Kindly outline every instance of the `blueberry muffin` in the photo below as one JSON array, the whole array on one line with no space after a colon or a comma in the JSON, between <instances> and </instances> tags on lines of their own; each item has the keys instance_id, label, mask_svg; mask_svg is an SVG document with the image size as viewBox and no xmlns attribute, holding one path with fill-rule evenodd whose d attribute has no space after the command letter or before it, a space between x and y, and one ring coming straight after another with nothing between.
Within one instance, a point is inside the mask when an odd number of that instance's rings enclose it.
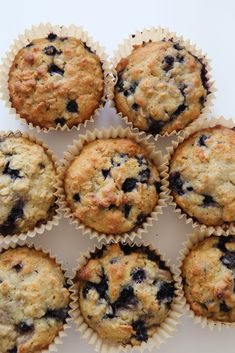
<instances>
[{"instance_id":1,"label":"blueberry muffin","mask_svg":"<svg viewBox=\"0 0 235 353\"><path fill-rule=\"evenodd\" d=\"M185 296L191 308L196 315L206 317L213 320L225 322L235 322L235 236L211 236L193 247L190 252L183 261L182 272Z\"/></svg>"},{"instance_id":2,"label":"blueberry muffin","mask_svg":"<svg viewBox=\"0 0 235 353\"><path fill-rule=\"evenodd\" d=\"M45 253L26 247L19 247L5 251L0 254L0 353L35 353L48 348L58 334L63 328L65 320L68 315L69 293L64 275L59 265Z\"/></svg>"},{"instance_id":3,"label":"blueberry muffin","mask_svg":"<svg viewBox=\"0 0 235 353\"><path fill-rule=\"evenodd\" d=\"M136 127L153 135L169 133L183 129L187 125L199 116L206 101L209 90L206 67L202 60L197 57L190 52L181 44L172 40L163 40L156 42L145 42L141 45L134 46L130 55L119 62L116 68L118 79L115 86L114 99L117 110L127 117L130 122Z\"/></svg>"},{"instance_id":4,"label":"blueberry muffin","mask_svg":"<svg viewBox=\"0 0 235 353\"><path fill-rule=\"evenodd\" d=\"M56 209L55 184L57 177L56 169L51 157L47 151L40 145L31 141L27 138L20 135L12 135L0 137L0 235L7 236L5 235L24 233L43 223L53 218Z\"/></svg>"},{"instance_id":5,"label":"blueberry muffin","mask_svg":"<svg viewBox=\"0 0 235 353\"><path fill-rule=\"evenodd\" d=\"M17 113L29 123L42 128L48 128L66 124L69 128L83 122L91 117L95 110L100 104L104 89L104 81L102 67L99 57L94 53L81 40L71 37L58 37L55 33L50 33L47 38L36 39L20 50L15 57L9 73L9 79L8 83L11 102Z\"/></svg>"},{"instance_id":6,"label":"blueberry muffin","mask_svg":"<svg viewBox=\"0 0 235 353\"><path fill-rule=\"evenodd\" d=\"M203 224L210 226L215 226L222 225L227 226L235 221L235 130L219 125L214 127L200 130L190 136L177 147L169 163L169 182L171 191L175 201L179 207L191 217Z\"/></svg>"},{"instance_id":7,"label":"blueberry muffin","mask_svg":"<svg viewBox=\"0 0 235 353\"><path fill-rule=\"evenodd\" d=\"M117 139L104 139L96 140L88 144L84 147L79 155L75 157L65 174L64 184L67 201L74 217L77 218L87 226L99 232L110 234L117 234L127 232L135 229L141 225L151 213L155 207L158 201L160 189L160 178L156 166L149 160L147 151L137 143L129 139L115 138Z\"/></svg>"},{"instance_id":8,"label":"blueberry muffin","mask_svg":"<svg viewBox=\"0 0 235 353\"><path fill-rule=\"evenodd\" d=\"M87 263L78 271L77 276L79 287L79 304L82 315L89 327L96 331L100 338L107 340L113 343L118 343L124 345L130 344L136 346L147 341L149 337L153 336L159 326L166 318L170 310L174 295L175 288L173 278L169 269L156 253L143 246L139 247L119 244L112 244L101 249L93 254Z\"/></svg>"}]
</instances>

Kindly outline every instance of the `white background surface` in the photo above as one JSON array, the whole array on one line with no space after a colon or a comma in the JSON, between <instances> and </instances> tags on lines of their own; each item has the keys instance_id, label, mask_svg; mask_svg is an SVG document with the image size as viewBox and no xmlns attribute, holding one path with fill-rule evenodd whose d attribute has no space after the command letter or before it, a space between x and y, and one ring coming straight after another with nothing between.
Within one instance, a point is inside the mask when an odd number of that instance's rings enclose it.
<instances>
[{"instance_id":1,"label":"white background surface","mask_svg":"<svg viewBox=\"0 0 235 353\"><path fill-rule=\"evenodd\" d=\"M29 0L5 0L1 2L0 17L0 57L2 57L14 38L25 29L41 22L50 22L54 24L67 25L72 23L83 26L90 34L104 46L109 55L128 34L144 27L159 26L166 26L194 42L207 53L212 60L213 75L218 90L213 111L214 116L235 117L234 81L235 55L234 35L235 25L235 4L232 0L214 1L199 0L191 1L143 0L93 1L85 0L81 1ZM206 353L234 352L234 330L228 329L212 332L208 329L203 329L184 316L177 331L160 349L160 353ZM60 225L34 239L35 243L43 246L49 249L71 269L74 265L81 251L94 243L78 232L65 220L61 220ZM186 226L183 220L179 222L169 206L145 239L151 241L175 263L180 248L187 234L192 231L191 226ZM79 137L77 132L64 133L40 134L40 138L44 140L60 158L73 139ZM93 353L93 347L87 344L72 327L68 332L63 345L59 347L59 353ZM28 130L16 121L8 113L2 102L0 102L0 129ZM120 123L114 113L106 108L97 122L105 126L116 125ZM166 146L169 140L159 139L158 147ZM31 134L39 135L34 130Z\"/></svg>"}]
</instances>

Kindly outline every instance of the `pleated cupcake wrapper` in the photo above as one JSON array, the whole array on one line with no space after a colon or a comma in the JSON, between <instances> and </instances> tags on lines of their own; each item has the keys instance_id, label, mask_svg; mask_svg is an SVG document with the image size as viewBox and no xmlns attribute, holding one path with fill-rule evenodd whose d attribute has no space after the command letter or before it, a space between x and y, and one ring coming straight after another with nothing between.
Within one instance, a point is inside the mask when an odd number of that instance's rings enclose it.
<instances>
[{"instance_id":1,"label":"pleated cupcake wrapper","mask_svg":"<svg viewBox=\"0 0 235 353\"><path fill-rule=\"evenodd\" d=\"M17 247L23 247L25 246L29 248L37 250L42 252L50 257L50 259L54 260L57 265L59 265L64 275L67 284L71 283L71 281L67 275L66 276L67 269L63 264L62 262L57 260L56 256L52 255L49 250L43 248L32 244L25 244L25 242L19 239L18 239L17 243L3 244L0 245L0 253L4 251L9 249L13 249ZM67 319L66 317L65 323L63 326L63 328L56 337L53 343L50 344L48 348L41 351L40 352L40 353L44 353L57 352L58 350L58 346L62 344L63 344L63 338L67 336L67 331L70 326L71 318L69 314ZM69 286L69 291L71 294L72 290ZM70 306L71 304L71 298L70 300Z\"/></svg>"},{"instance_id":2,"label":"pleated cupcake wrapper","mask_svg":"<svg viewBox=\"0 0 235 353\"><path fill-rule=\"evenodd\" d=\"M70 219L72 224L74 224L76 229L81 229L84 235L90 236L90 239L95 238L99 241L111 242L117 242L121 240L125 241L129 239L133 241L135 237L141 238L145 234L147 233L150 226L158 220L158 215L162 213L162 208L166 206L165 200L166 196L164 192L160 193L158 202L151 214L143 224L142 226L135 230L121 234L110 234L100 233L82 223L73 214L66 199L66 195L63 184L66 171L74 159L81 151L84 145L97 139L120 138L126 138L131 139L138 143L148 151L149 157L157 167L159 174L165 169L163 164L164 160L160 151L156 151L154 144L149 141L150 136L146 137L145 133L135 133L128 128L111 128L109 129L105 129L89 131L84 135L80 135L78 140L73 140L73 145L69 146L68 150L64 155L64 159L60 171L60 184L59 188L60 202L61 209L64 213L66 218Z\"/></svg>"},{"instance_id":3,"label":"pleated cupcake wrapper","mask_svg":"<svg viewBox=\"0 0 235 353\"><path fill-rule=\"evenodd\" d=\"M174 207L174 212L178 217L180 219L184 218L187 224L191 223L192 227L194 228L198 227L201 231L207 230L210 234L214 233L216 235L224 235L235 234L235 221L230 224L226 224L219 226L208 226L199 222L191 217L178 206L173 197L170 190L169 185L169 165L171 158L175 151L178 146L191 135L196 132L206 128L212 127L218 125L222 125L229 128L233 128L235 126L235 122L231 119L226 119L222 116L217 118L208 119L204 116L199 119L192 124L187 128L183 132L182 136L179 136L177 141L172 141L172 146L167 148L168 153L165 159L164 171L162 173L162 188L164 192L168 195L169 200L169 204Z\"/></svg>"},{"instance_id":4,"label":"pleated cupcake wrapper","mask_svg":"<svg viewBox=\"0 0 235 353\"><path fill-rule=\"evenodd\" d=\"M137 245L139 247L143 246L155 252L165 263L169 268L175 281L175 296L172 303L171 308L166 319L163 321L157 329L155 334L149 338L147 342L143 342L140 346L135 347L130 345L124 346L120 344L113 344L102 339L98 335L93 329L88 326L83 317L79 307L79 285L76 279L77 272L84 266L96 251L108 245L100 244L88 249L84 254L83 252L77 261L77 265L73 272L73 278L69 280L69 284L71 284L71 309L70 314L76 326L77 331L79 331L82 337L91 345L93 345L94 351L101 353L108 353L127 352L137 350L142 352L147 348L150 352L153 348L157 348L169 338L170 338L180 322L179 319L182 314L182 308L179 286L176 276L175 269L170 264L168 260L165 260L165 255L160 254L158 249L156 249L150 244L146 244L142 241L137 244L130 241L125 242L121 241L122 244L128 244L131 246Z\"/></svg>"},{"instance_id":5,"label":"pleated cupcake wrapper","mask_svg":"<svg viewBox=\"0 0 235 353\"><path fill-rule=\"evenodd\" d=\"M191 308L185 297L184 292L182 280L182 266L185 258L190 252L194 246L203 240L209 237L214 235L219 236L218 234L210 234L207 230L203 231L195 230L193 233L187 236L187 240L184 242L178 258L178 264L175 270L177 286L179 289L179 296L180 296L184 311L186 311L187 315L193 319L194 323L199 324L203 327L209 327L211 330L216 328L220 330L220 329L224 327L231 328L235 328L235 323L223 322L218 321L205 317L197 315L194 312Z\"/></svg>"},{"instance_id":6,"label":"pleated cupcake wrapper","mask_svg":"<svg viewBox=\"0 0 235 353\"><path fill-rule=\"evenodd\" d=\"M5 131L0 131L0 138L9 137L22 137L28 139L28 140L41 146L50 158L55 168L57 175L57 179L54 186L55 188L55 192L54 194L56 198L55 206L57 207L53 216L52 219L50 219L45 223L35 227L31 230L29 230L25 233L15 234L4 236L0 234L0 245L3 243L7 244L14 243L20 241L24 241L28 238L32 238L39 234L43 234L45 230L51 230L54 225L58 225L61 217L59 210L59 197L58 193L59 183L59 164L56 158L53 153L49 150L48 146L34 136L29 134L18 131L13 132L11 131L3 132Z\"/></svg>"},{"instance_id":7,"label":"pleated cupcake wrapper","mask_svg":"<svg viewBox=\"0 0 235 353\"><path fill-rule=\"evenodd\" d=\"M207 96L206 101L199 117L204 114L208 114L211 112L213 105L213 100L215 95L216 89L215 84L212 78L210 61L204 53L188 40L184 39L182 36L178 36L175 32L171 32L166 28L156 27L158 28L153 27L149 29L143 29L142 31L138 31L132 34L119 45L117 50L114 52L113 57L111 61L111 74L113 79L110 78L108 85L108 98L110 102L110 106L115 109L116 113L124 120L126 124L132 128L139 129L134 126L132 122L128 120L128 117L117 111L115 104L114 95L114 88L117 81L117 74L116 67L119 62L124 58L130 55L135 45L140 45L145 42L146 43L150 41L159 41L163 39L173 39L174 41L178 41L189 51L198 58L202 60L206 67L207 72L206 77L208 80L208 85L210 93ZM176 134L179 135L183 130L177 131L175 130L170 133L167 132L159 136L171 136ZM155 135L155 140L157 140L159 135Z\"/></svg>"},{"instance_id":8,"label":"pleated cupcake wrapper","mask_svg":"<svg viewBox=\"0 0 235 353\"><path fill-rule=\"evenodd\" d=\"M72 25L65 27L66 26L53 25L49 23L43 24L42 23L36 26L33 26L29 29L25 30L23 34L19 35L17 39L13 43L3 59L0 68L0 95L9 111L10 114L15 116L15 118L25 125L32 129L36 128L37 132L41 131L46 132L57 130L62 131L69 131L73 129L80 130L81 126L87 127L88 122L93 122L96 117L100 115L100 111L107 99L107 87L110 80L110 74L109 63L103 47L101 47L99 43L94 41L83 28ZM10 93L8 87L9 71L16 55L19 50L28 44L34 39L47 37L51 32L63 37L74 37L81 40L83 42L93 51L99 56L103 71L104 79L104 93L99 106L94 112L90 118L79 124L70 128L67 125L61 126L58 123L56 127L47 128L34 125L23 118L17 113L10 100Z\"/></svg>"}]
</instances>

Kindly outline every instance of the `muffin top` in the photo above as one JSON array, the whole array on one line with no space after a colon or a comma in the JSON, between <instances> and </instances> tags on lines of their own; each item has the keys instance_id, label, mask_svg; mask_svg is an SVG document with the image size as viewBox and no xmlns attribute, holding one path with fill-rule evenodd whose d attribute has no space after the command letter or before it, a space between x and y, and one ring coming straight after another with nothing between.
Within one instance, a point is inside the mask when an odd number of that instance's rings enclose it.
<instances>
[{"instance_id":1,"label":"muffin top","mask_svg":"<svg viewBox=\"0 0 235 353\"><path fill-rule=\"evenodd\" d=\"M195 245L185 259L182 266L182 275L183 279L185 296L191 308L197 315L224 322L235 322L235 236L212 236Z\"/></svg>"},{"instance_id":2,"label":"muffin top","mask_svg":"<svg viewBox=\"0 0 235 353\"><path fill-rule=\"evenodd\" d=\"M31 141L25 137L10 135L9 136L0 138L0 235L4 236L11 234L23 233L33 229L34 227L46 222L53 217L55 210L55 181L57 177L55 166L48 152L40 145Z\"/></svg>"},{"instance_id":3,"label":"muffin top","mask_svg":"<svg viewBox=\"0 0 235 353\"><path fill-rule=\"evenodd\" d=\"M21 117L26 119L28 123L45 128L55 127L57 124L71 127L83 122L91 117L95 110L100 104L104 89L104 84L102 68L99 57L94 53L81 40L71 37L58 37L55 33L50 33L47 38L35 39L25 47L19 50L14 60L9 73L9 90L11 103Z\"/></svg>"},{"instance_id":4,"label":"muffin top","mask_svg":"<svg viewBox=\"0 0 235 353\"><path fill-rule=\"evenodd\" d=\"M235 221L235 130L219 125L214 127L200 130L192 135L177 147L170 161L169 172L169 181L172 194L176 202L189 216L193 217L201 223L211 226L221 225L226 222L230 223Z\"/></svg>"},{"instance_id":5,"label":"muffin top","mask_svg":"<svg viewBox=\"0 0 235 353\"><path fill-rule=\"evenodd\" d=\"M130 231L140 226L152 212L157 203L160 190L160 178L156 166L149 160L147 151L137 143L129 139L115 138L117 139L100 139L87 144L67 169L64 183L67 201L73 213L73 215L88 226L99 232L110 234L116 234Z\"/></svg>"},{"instance_id":6,"label":"muffin top","mask_svg":"<svg viewBox=\"0 0 235 353\"><path fill-rule=\"evenodd\" d=\"M159 326L165 319L170 309L174 294L175 287L172 275L169 269L156 253L143 246L139 247L119 244L113 244L103 248L92 255L86 265L80 269L77 275L79 283L79 299L80 309L83 316L89 327L95 330L100 337L115 343L136 345L140 345L142 341L147 341L149 337L153 336Z\"/></svg>"},{"instance_id":7,"label":"muffin top","mask_svg":"<svg viewBox=\"0 0 235 353\"><path fill-rule=\"evenodd\" d=\"M44 349L48 348L63 327L63 325L68 314L69 294L65 278L61 269L48 255L36 250L25 247L17 247L19 248L6 250L0 254L0 353L28 353L39 352Z\"/></svg>"},{"instance_id":8,"label":"muffin top","mask_svg":"<svg viewBox=\"0 0 235 353\"><path fill-rule=\"evenodd\" d=\"M134 126L153 135L160 134L170 133L175 130L181 130L200 115L209 91L206 75L207 71L204 62L191 53L182 45L178 42L163 39L162 41L144 43L140 45L133 46L133 50L129 56L121 60L117 66L118 81L115 87L115 103L118 111L128 118L132 122Z\"/></svg>"}]
</instances>

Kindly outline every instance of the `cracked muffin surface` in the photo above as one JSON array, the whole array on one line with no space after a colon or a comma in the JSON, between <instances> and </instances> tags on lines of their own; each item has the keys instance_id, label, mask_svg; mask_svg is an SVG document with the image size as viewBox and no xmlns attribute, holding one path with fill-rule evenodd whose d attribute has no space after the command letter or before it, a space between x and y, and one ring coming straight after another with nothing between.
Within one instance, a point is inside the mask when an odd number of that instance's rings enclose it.
<instances>
[{"instance_id":1,"label":"cracked muffin surface","mask_svg":"<svg viewBox=\"0 0 235 353\"><path fill-rule=\"evenodd\" d=\"M99 232L110 234L115 234L127 232L141 226L154 209L158 201L160 190L160 178L156 166L151 162L145 149L135 142L129 139L115 138L117 139L102 139L96 140L85 145L78 155L74 159L66 170L64 184L67 202L74 216L86 225L94 229Z\"/></svg>"},{"instance_id":2,"label":"cracked muffin surface","mask_svg":"<svg viewBox=\"0 0 235 353\"><path fill-rule=\"evenodd\" d=\"M79 286L79 303L81 312L88 326L95 330L100 337L111 342L125 345L129 344L136 346L146 341L153 336L159 326L166 318L170 310L174 295L175 288L172 275L165 263L155 251L143 246L142 247L119 244L113 244L104 247L94 253L85 265L78 271L76 280L78 280Z\"/></svg>"},{"instance_id":3,"label":"cracked muffin surface","mask_svg":"<svg viewBox=\"0 0 235 353\"><path fill-rule=\"evenodd\" d=\"M0 254L0 353L36 353L48 348L58 334L62 329L68 314L69 297L69 293L64 275L59 265L46 254L38 250L24 246L4 251Z\"/></svg>"},{"instance_id":4,"label":"cracked muffin surface","mask_svg":"<svg viewBox=\"0 0 235 353\"><path fill-rule=\"evenodd\" d=\"M49 153L40 145L31 141L25 137L10 135L5 137L0 137L0 235L7 236L5 235L24 233L43 223L45 223L54 216L56 207L55 186L57 175L55 166Z\"/></svg>"},{"instance_id":5,"label":"cracked muffin surface","mask_svg":"<svg viewBox=\"0 0 235 353\"><path fill-rule=\"evenodd\" d=\"M169 183L172 194L178 206L191 217L193 217L201 223L209 226L228 225L235 221L235 130L219 125L211 128L203 129L193 134L179 145L174 152L169 164Z\"/></svg>"},{"instance_id":6,"label":"cracked muffin surface","mask_svg":"<svg viewBox=\"0 0 235 353\"><path fill-rule=\"evenodd\" d=\"M194 55L178 42L171 40L161 40L163 41L143 43L142 45L135 45L130 55L120 61L116 68L117 72L118 78L114 91L114 98L117 109L132 122L134 126L153 135L160 134L170 133L175 130L177 131L182 129L199 116L205 103L209 89L206 67L202 60Z\"/></svg>"},{"instance_id":7,"label":"cracked muffin surface","mask_svg":"<svg viewBox=\"0 0 235 353\"><path fill-rule=\"evenodd\" d=\"M20 50L16 55L10 70L8 83L10 98L12 105L20 116L35 126L45 128L67 125L69 128L83 122L91 117L95 110L100 104L104 89L104 83L102 67L99 57L94 53L81 40L71 37L60 37L53 33L50 33L47 38L34 39L30 44Z\"/></svg>"},{"instance_id":8,"label":"cracked muffin surface","mask_svg":"<svg viewBox=\"0 0 235 353\"><path fill-rule=\"evenodd\" d=\"M235 236L211 236L211 237L196 244L190 251L184 260L181 271L182 275L186 299L192 309L196 315L203 316L215 320L225 322L235 322Z\"/></svg>"}]
</instances>

